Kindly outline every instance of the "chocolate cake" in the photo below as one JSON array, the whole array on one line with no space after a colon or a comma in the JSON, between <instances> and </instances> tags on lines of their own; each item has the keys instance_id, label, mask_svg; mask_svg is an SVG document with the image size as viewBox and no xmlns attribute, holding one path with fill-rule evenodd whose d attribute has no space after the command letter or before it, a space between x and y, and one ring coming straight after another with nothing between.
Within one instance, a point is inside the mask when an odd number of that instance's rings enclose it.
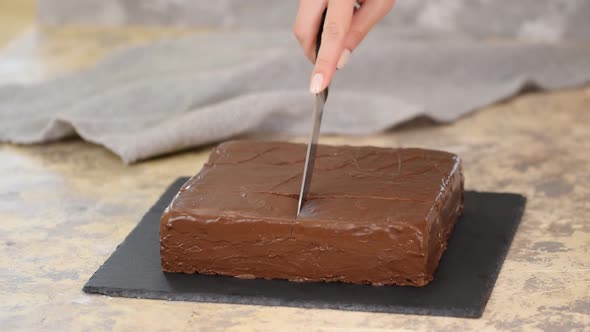
<instances>
[{"instance_id":1,"label":"chocolate cake","mask_svg":"<svg viewBox=\"0 0 590 332\"><path fill-rule=\"evenodd\" d=\"M434 150L339 146L319 146L309 195L298 217L296 211L306 146L301 144L272 142L232 141L216 147L201 171L185 184L162 215L160 227L162 270L168 272L215 274L247 278L275 278L296 281L334 281L380 285L392 284L422 286L430 281L446 246L454 224L463 211L463 179L460 159L454 154Z\"/></svg>"}]
</instances>

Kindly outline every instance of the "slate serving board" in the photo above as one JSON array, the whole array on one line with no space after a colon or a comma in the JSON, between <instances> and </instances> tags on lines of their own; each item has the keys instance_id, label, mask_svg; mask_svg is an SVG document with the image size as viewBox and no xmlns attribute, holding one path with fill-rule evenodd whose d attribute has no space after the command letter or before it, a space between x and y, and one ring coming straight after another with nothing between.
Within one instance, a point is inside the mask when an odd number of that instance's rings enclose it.
<instances>
[{"instance_id":1,"label":"slate serving board","mask_svg":"<svg viewBox=\"0 0 590 332\"><path fill-rule=\"evenodd\" d=\"M213 302L348 310L476 318L481 317L523 213L526 201L525 196L508 193L491 193L466 191L464 215L457 223L433 281L425 287L376 286L335 283L301 283L278 280L249 280L220 276L175 274L161 272L159 250L159 220L161 214L187 178L178 178L165 192L111 256L95 273L83 288L83 292L122 297L202 302Z\"/></svg>"}]
</instances>

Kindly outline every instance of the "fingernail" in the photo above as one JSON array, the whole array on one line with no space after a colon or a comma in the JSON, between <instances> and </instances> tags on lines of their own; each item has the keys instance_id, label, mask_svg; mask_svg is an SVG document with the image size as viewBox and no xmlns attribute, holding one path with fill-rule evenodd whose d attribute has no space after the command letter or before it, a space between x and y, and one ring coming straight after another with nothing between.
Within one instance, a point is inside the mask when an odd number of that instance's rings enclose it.
<instances>
[{"instance_id":1,"label":"fingernail","mask_svg":"<svg viewBox=\"0 0 590 332\"><path fill-rule=\"evenodd\" d=\"M320 93L322 89L323 80L324 80L323 74L319 73L317 73L313 75L310 86L310 92L314 94Z\"/></svg>"},{"instance_id":2,"label":"fingernail","mask_svg":"<svg viewBox=\"0 0 590 332\"><path fill-rule=\"evenodd\" d=\"M351 51L347 49L344 49L342 52L340 57L337 63L337 69L342 69L347 63L350 57L351 53Z\"/></svg>"}]
</instances>

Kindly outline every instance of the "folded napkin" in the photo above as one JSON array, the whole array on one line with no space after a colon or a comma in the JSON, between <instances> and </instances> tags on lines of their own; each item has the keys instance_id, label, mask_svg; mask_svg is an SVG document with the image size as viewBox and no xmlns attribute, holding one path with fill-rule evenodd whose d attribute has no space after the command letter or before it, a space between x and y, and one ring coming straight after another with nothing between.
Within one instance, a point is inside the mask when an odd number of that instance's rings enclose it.
<instances>
[{"instance_id":1,"label":"folded napkin","mask_svg":"<svg viewBox=\"0 0 590 332\"><path fill-rule=\"evenodd\" d=\"M29 144L49 142L76 135L85 140L102 145L130 163L155 156L226 139L238 135L260 131L305 134L309 131L313 99L307 89L311 68L289 31L269 32L252 31L215 33L188 37L117 51L92 68L46 82L26 86L6 85L0 87L0 142ZM590 80L590 48L570 45L478 41L464 37L430 36L412 33L375 30L352 56L348 66L336 74L325 109L322 133L360 135L384 131L401 122L423 115L441 122L451 121L478 108L506 98L532 86L544 89L556 89L584 84Z\"/></svg>"}]
</instances>

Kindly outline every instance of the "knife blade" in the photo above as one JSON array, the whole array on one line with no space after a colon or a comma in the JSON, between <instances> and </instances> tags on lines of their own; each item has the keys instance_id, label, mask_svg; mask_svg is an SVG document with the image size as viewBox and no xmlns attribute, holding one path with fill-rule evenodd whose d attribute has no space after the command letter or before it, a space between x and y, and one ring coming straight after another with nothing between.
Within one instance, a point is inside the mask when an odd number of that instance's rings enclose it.
<instances>
[{"instance_id":1,"label":"knife blade","mask_svg":"<svg viewBox=\"0 0 590 332\"><path fill-rule=\"evenodd\" d=\"M327 99L328 93L328 86L323 91L315 95L312 119L313 119L313 124L307 148L306 158L305 161L303 175L297 210L297 215L298 217L309 192L314 167L319 136L324 105ZM326 16L327 10L324 10L321 21L319 30L316 39L316 61L321 43L321 36L323 31L323 27Z\"/></svg>"}]
</instances>

